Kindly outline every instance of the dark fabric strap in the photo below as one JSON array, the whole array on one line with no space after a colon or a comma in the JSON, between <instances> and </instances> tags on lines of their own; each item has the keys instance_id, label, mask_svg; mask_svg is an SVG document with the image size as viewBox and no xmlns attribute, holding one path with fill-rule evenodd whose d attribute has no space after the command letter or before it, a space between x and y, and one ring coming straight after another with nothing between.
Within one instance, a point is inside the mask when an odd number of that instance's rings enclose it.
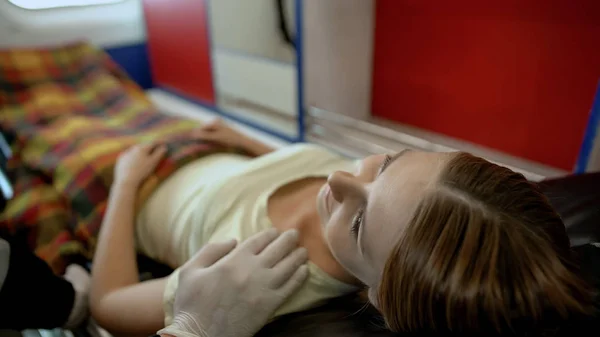
<instances>
[{"instance_id":1,"label":"dark fabric strap","mask_svg":"<svg viewBox=\"0 0 600 337\"><path fill-rule=\"evenodd\" d=\"M8 272L9 261L10 257L10 246L8 242L1 238L0 239L0 291L1 291Z\"/></svg>"},{"instance_id":2,"label":"dark fabric strap","mask_svg":"<svg viewBox=\"0 0 600 337\"><path fill-rule=\"evenodd\" d=\"M25 245L10 238L4 237L10 246L10 253L6 277L0 292L0 329L13 329L17 330L30 329L51 329L63 326L68 318L72 308L75 296L75 292L70 282L54 274L46 263L30 251Z\"/></svg>"}]
</instances>

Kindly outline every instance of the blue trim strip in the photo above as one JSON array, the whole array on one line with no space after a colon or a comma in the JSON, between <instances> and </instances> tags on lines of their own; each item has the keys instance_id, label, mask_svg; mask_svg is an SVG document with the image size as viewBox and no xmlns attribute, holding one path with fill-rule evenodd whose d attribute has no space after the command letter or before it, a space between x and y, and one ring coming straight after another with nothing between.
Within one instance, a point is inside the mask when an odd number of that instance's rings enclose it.
<instances>
[{"instance_id":1,"label":"blue trim strip","mask_svg":"<svg viewBox=\"0 0 600 337\"><path fill-rule=\"evenodd\" d=\"M595 140L598 129L600 126L600 83L599 83L593 105L592 106L591 111L586 130L584 138L583 143L580 150L579 157L576 164L575 171L576 174L580 174L585 172L588 165L591 154L593 150Z\"/></svg>"},{"instance_id":2,"label":"blue trim strip","mask_svg":"<svg viewBox=\"0 0 600 337\"><path fill-rule=\"evenodd\" d=\"M112 59L123 68L128 75L139 85L144 89L148 89L153 87L153 80L151 74L149 57L146 43L140 43L138 44L112 48L108 48L105 50Z\"/></svg>"},{"instance_id":3,"label":"blue trim strip","mask_svg":"<svg viewBox=\"0 0 600 337\"><path fill-rule=\"evenodd\" d=\"M176 89L167 86L159 85L158 88L176 96L222 116L240 123L244 124L257 130L276 137L289 142L292 143L298 142L298 139L293 138L283 134L264 127L252 121L231 114L217 107L200 100L193 98L188 95L182 93Z\"/></svg>"},{"instance_id":4,"label":"blue trim strip","mask_svg":"<svg viewBox=\"0 0 600 337\"><path fill-rule=\"evenodd\" d=\"M304 105L304 78L303 39L303 0L296 0L295 4L296 12L296 52L297 74L297 79L298 109L297 113L298 141L303 142L305 141L305 129L304 116L305 112Z\"/></svg>"}]
</instances>

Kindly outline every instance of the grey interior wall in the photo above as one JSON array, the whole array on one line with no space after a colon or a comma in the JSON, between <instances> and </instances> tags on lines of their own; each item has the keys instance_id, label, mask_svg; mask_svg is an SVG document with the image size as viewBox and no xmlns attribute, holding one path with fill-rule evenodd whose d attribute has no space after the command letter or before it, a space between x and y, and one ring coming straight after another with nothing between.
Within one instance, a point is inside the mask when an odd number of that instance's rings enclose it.
<instances>
[{"instance_id":1,"label":"grey interior wall","mask_svg":"<svg viewBox=\"0 0 600 337\"><path fill-rule=\"evenodd\" d=\"M304 2L303 15L304 27L303 40L305 104L360 119L367 119L370 115L373 42L375 0L309 0Z\"/></svg>"}]
</instances>

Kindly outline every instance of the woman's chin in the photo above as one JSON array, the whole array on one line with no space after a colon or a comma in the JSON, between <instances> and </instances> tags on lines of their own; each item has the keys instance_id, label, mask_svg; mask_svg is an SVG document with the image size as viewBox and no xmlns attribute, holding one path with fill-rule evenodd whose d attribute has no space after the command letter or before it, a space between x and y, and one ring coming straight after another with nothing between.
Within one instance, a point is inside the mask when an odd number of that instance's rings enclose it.
<instances>
[{"instance_id":1,"label":"woman's chin","mask_svg":"<svg viewBox=\"0 0 600 337\"><path fill-rule=\"evenodd\" d=\"M323 216L319 216L320 220L320 223L323 234L325 234L328 226L328 219L324 219Z\"/></svg>"},{"instance_id":2,"label":"woman's chin","mask_svg":"<svg viewBox=\"0 0 600 337\"><path fill-rule=\"evenodd\" d=\"M318 193L317 198L317 211L321 225L322 229L325 229L330 218L327 202L327 195L328 187L326 183Z\"/></svg>"},{"instance_id":3,"label":"woman's chin","mask_svg":"<svg viewBox=\"0 0 600 337\"><path fill-rule=\"evenodd\" d=\"M318 207L318 213L319 219L321 226L321 228L325 234L327 229L330 222L331 216L324 205L322 206L324 207Z\"/></svg>"}]
</instances>

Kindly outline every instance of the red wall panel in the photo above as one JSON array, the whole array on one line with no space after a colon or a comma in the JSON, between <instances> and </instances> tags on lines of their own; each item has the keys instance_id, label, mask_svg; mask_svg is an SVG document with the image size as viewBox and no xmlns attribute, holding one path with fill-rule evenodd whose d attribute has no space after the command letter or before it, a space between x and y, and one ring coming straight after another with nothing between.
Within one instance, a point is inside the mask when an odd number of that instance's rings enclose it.
<instances>
[{"instance_id":1,"label":"red wall panel","mask_svg":"<svg viewBox=\"0 0 600 337\"><path fill-rule=\"evenodd\" d=\"M208 103L214 103L215 99L212 81L210 47L209 39L206 2L202 0L144 0L144 10L147 29L151 67L154 83L176 89L185 94Z\"/></svg>"},{"instance_id":2,"label":"red wall panel","mask_svg":"<svg viewBox=\"0 0 600 337\"><path fill-rule=\"evenodd\" d=\"M494 2L469 0L445 1L377 0L372 110L374 115L480 144L518 156L565 169L572 169L579 151L600 73L600 0L507 0Z\"/></svg>"}]
</instances>

